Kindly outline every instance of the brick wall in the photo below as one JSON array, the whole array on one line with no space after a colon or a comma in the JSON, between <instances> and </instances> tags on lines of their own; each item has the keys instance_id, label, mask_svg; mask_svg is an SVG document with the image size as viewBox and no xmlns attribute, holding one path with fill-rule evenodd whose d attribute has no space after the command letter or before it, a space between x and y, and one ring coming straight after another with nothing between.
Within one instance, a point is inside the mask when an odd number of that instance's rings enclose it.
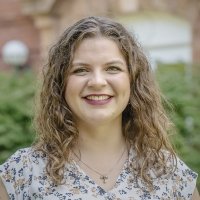
<instances>
[{"instance_id":1,"label":"brick wall","mask_svg":"<svg viewBox=\"0 0 200 200\"><path fill-rule=\"evenodd\" d=\"M126 14L127 4L125 8L122 4L133 3L138 5L132 9L131 12L135 12L145 10L157 10L163 12L169 12L173 14L187 19L190 21L193 28L193 54L194 62L200 63L200 14L198 17L194 17L195 13L200 13L200 5L198 10L197 4L200 0L167 0L169 1L161 0L100 0L102 2L90 0L75 0L71 1L67 0L63 1L59 0L51 0L52 5L42 13L40 8L38 12L34 13L36 8L34 5L36 0L0 0L0 69L9 67L2 63L1 50L3 45L9 40L16 39L23 41L28 46L30 53L29 64L36 68L41 68L40 55L46 54L49 46L60 34L66 26L73 22L73 20L89 15L101 15L114 16L130 14L130 12ZM22 12L22 4L24 7L25 3L35 9L30 9L30 13L26 12ZM49 3L50 1L39 0L41 1L37 1L38 8L45 4ZM48 8L48 4L47 6L43 8ZM45 16L46 20L43 20ZM26 13L26 15L21 13Z\"/></svg>"},{"instance_id":2,"label":"brick wall","mask_svg":"<svg viewBox=\"0 0 200 200\"><path fill-rule=\"evenodd\" d=\"M38 62L40 58L39 53L39 48L40 44L39 37L39 33L37 29L35 27L32 18L28 16L24 16L21 11L21 7L20 0L1 0L0 5L0 69L6 69L10 68L2 61L2 48L5 43L10 40L19 40L25 43L29 49L30 53L29 59L27 64L34 67L37 67Z\"/></svg>"}]
</instances>

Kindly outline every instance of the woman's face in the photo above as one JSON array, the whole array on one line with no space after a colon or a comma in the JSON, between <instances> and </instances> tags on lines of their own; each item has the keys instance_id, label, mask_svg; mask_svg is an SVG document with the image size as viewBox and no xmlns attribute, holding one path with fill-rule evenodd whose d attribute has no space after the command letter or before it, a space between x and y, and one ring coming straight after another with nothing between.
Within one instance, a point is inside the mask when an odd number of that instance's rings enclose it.
<instances>
[{"instance_id":1,"label":"woman's face","mask_svg":"<svg viewBox=\"0 0 200 200\"><path fill-rule=\"evenodd\" d=\"M67 84L65 94L65 98L73 114L74 114L76 123L85 123L93 125L101 124L111 122L121 121L123 111L126 107L128 103L130 94L130 84L128 68L124 57L115 42L109 39L102 37L98 37L94 38L88 38L83 40L77 47L75 51L70 72L67 80Z\"/></svg>"}]
</instances>

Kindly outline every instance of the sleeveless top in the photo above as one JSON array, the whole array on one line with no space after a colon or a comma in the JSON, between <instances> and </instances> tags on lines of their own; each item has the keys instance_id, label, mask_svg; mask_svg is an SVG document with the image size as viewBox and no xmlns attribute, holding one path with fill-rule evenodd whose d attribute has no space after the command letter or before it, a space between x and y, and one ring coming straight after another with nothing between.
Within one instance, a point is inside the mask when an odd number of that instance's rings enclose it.
<instances>
[{"instance_id":1,"label":"sleeveless top","mask_svg":"<svg viewBox=\"0 0 200 200\"><path fill-rule=\"evenodd\" d=\"M94 182L75 162L75 161L67 163L64 170L64 177L66 181L64 185L54 185L47 175L45 165L46 167L47 158L41 153L36 151L32 148L25 148L19 150L8 159L4 164L0 165L0 176L9 196L9 199L14 200L60 200L92 200L96 199L101 200L165 200L187 200L191 199L196 184L197 174L189 168L177 157L177 169L169 176L161 176L153 180L153 190L149 191L140 179L135 177L128 164L134 157L134 151L132 148L129 153L129 157L116 181L114 186L111 190L106 191Z\"/></svg>"}]
</instances>

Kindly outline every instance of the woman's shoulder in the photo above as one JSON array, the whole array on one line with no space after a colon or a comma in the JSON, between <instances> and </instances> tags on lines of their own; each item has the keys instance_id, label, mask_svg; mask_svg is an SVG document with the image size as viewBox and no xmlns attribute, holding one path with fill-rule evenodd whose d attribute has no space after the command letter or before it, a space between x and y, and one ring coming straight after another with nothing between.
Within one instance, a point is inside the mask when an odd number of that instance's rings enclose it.
<instances>
[{"instance_id":1,"label":"woman's shoulder","mask_svg":"<svg viewBox=\"0 0 200 200\"><path fill-rule=\"evenodd\" d=\"M196 182L197 180L198 174L194 171L181 159L177 156L174 158L171 157L173 156L169 156L166 164L169 166L173 166L174 167L172 171L166 176L164 176L159 179L158 180L158 184L160 185L165 182L166 183L165 185L168 189L169 187L172 193L173 191L174 197L175 197L179 199L189 199L191 198L196 186Z\"/></svg>"},{"instance_id":2,"label":"woman's shoulder","mask_svg":"<svg viewBox=\"0 0 200 200\"><path fill-rule=\"evenodd\" d=\"M31 148L23 148L25 149L20 149L18 150L13 154L1 165L0 166L0 172L3 172L4 169L7 170L11 167L12 167L12 166L16 168L16 167L20 165L24 165L25 163L27 164L29 160L29 156L31 153Z\"/></svg>"},{"instance_id":3,"label":"woman's shoulder","mask_svg":"<svg viewBox=\"0 0 200 200\"><path fill-rule=\"evenodd\" d=\"M38 151L33 147L29 147L27 148L23 148L18 150L13 154L1 165L0 164L1 170L2 166L4 166L8 168L11 164L12 167L12 165L16 167L20 165L26 166L28 164L33 163L38 164L41 160L45 160L45 158L46 156L42 153Z\"/></svg>"},{"instance_id":4,"label":"woman's shoulder","mask_svg":"<svg viewBox=\"0 0 200 200\"><path fill-rule=\"evenodd\" d=\"M175 172L175 174L180 174L184 176L185 178L187 175L191 177L191 179L195 178L194 179L198 177L196 176L198 176L196 172L195 172L182 160L178 157L177 158L177 166Z\"/></svg>"},{"instance_id":5,"label":"woman's shoulder","mask_svg":"<svg viewBox=\"0 0 200 200\"><path fill-rule=\"evenodd\" d=\"M168 152L165 152L166 158L166 166L169 167L173 167L173 169L170 174L173 181L176 180L181 180L183 181L184 179L188 181L189 182L195 181L197 179L198 175L198 174L189 167L178 155L174 155L174 156ZM177 181L173 182L176 183L176 182Z\"/></svg>"},{"instance_id":6,"label":"woman's shoulder","mask_svg":"<svg viewBox=\"0 0 200 200\"><path fill-rule=\"evenodd\" d=\"M149 172L151 175L153 182L154 189L162 196L164 197L164 195L170 192L170 193L174 199L175 196L177 199L181 199L186 200L191 198L196 186L196 182L197 180L198 174L194 171L177 155L173 154L168 151L164 150L161 150L164 160L164 168L159 168L159 167L155 161L152 167L151 167ZM134 159L138 157L134 156L136 155L136 154L133 149L131 155L132 160L130 161L138 160Z\"/></svg>"},{"instance_id":7,"label":"woman's shoulder","mask_svg":"<svg viewBox=\"0 0 200 200\"><path fill-rule=\"evenodd\" d=\"M194 189L198 175L195 171L194 171L182 160L178 157L177 158L177 164L173 173L172 174L172 180L173 180L175 185L179 186L179 189L181 189L181 187L187 187L191 189Z\"/></svg>"},{"instance_id":8,"label":"woman's shoulder","mask_svg":"<svg viewBox=\"0 0 200 200\"><path fill-rule=\"evenodd\" d=\"M16 196L20 195L22 190L24 191L28 190L29 186L30 184L31 186L35 174L39 174L39 175L43 173L45 166L45 155L37 151L32 147L28 148L25 148L17 150L14 154L9 157L1 166L0 164L0 177L11 199L15 199Z\"/></svg>"},{"instance_id":9,"label":"woman's shoulder","mask_svg":"<svg viewBox=\"0 0 200 200\"><path fill-rule=\"evenodd\" d=\"M45 155L37 151L32 147L28 147L30 148L25 148L17 150L14 154L9 157L1 166L0 164L0 176L2 179L3 180L8 181L12 179L14 182L17 178L18 177L29 177L33 170L33 168L42 168L42 166L46 165L44 164L45 160Z\"/></svg>"}]
</instances>

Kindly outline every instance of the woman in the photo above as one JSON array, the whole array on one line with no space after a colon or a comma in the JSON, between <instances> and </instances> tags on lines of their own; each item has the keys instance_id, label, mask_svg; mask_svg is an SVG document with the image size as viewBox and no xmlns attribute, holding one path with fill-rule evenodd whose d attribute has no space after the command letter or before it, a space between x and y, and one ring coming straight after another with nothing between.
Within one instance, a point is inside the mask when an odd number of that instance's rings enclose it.
<instances>
[{"instance_id":1,"label":"woman","mask_svg":"<svg viewBox=\"0 0 200 200\"><path fill-rule=\"evenodd\" d=\"M79 21L65 31L58 42L50 50L48 63L44 70L44 79L40 99L40 105L36 119L38 138L36 143L33 147L19 150L5 163L0 167L1 179L1 193L12 199L125 199L198 199L198 193L195 189L197 174L188 168L175 154L167 138L167 134L170 130L170 123L162 106L159 90L156 88L149 64L135 40L122 25L109 19L98 17L89 17Z\"/></svg>"}]
</instances>

